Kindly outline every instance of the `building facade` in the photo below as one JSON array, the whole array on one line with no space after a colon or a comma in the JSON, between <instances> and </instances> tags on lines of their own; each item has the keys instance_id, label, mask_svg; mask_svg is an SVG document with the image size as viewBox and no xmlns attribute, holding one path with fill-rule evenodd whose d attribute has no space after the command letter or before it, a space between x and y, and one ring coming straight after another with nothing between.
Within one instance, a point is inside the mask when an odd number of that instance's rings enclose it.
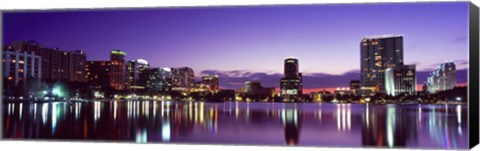
<instances>
[{"instance_id":1,"label":"building facade","mask_svg":"<svg viewBox=\"0 0 480 151\"><path fill-rule=\"evenodd\" d=\"M151 92L167 92L171 91L172 87L172 72L171 68L151 68L153 69L149 69L148 73L149 79L147 82L147 87L150 93Z\"/></svg>"},{"instance_id":2,"label":"building facade","mask_svg":"<svg viewBox=\"0 0 480 151\"><path fill-rule=\"evenodd\" d=\"M16 50L25 51L29 53L33 53L36 55L41 57L41 61L42 65L41 74L42 79L49 80L61 80L79 82L85 82L85 72L86 54L81 51L69 51L61 50L58 48L53 48L47 47L35 41L27 40L22 41L16 41L6 47L11 50Z\"/></svg>"},{"instance_id":3,"label":"building facade","mask_svg":"<svg viewBox=\"0 0 480 151\"><path fill-rule=\"evenodd\" d=\"M385 92L385 69L391 67L395 66L396 64L403 63L403 35L379 35L377 36L368 36L363 38L360 43L361 56L361 79L361 83L362 87L368 87L373 88L378 92Z\"/></svg>"},{"instance_id":4,"label":"building facade","mask_svg":"<svg viewBox=\"0 0 480 151\"><path fill-rule=\"evenodd\" d=\"M387 68L385 71L385 84L386 92L388 95L395 96L402 94L415 95L417 91L416 70L416 69L415 65L407 65L399 64L395 66Z\"/></svg>"},{"instance_id":5,"label":"building facade","mask_svg":"<svg viewBox=\"0 0 480 151\"><path fill-rule=\"evenodd\" d=\"M149 64L145 59L138 59L134 60L131 60L127 62L127 74L128 74L127 78L128 84L127 82L128 89L133 90L142 90L146 89L147 84L148 80Z\"/></svg>"},{"instance_id":6,"label":"building facade","mask_svg":"<svg viewBox=\"0 0 480 151\"><path fill-rule=\"evenodd\" d=\"M356 90L361 88L360 81L358 80L351 80L350 84L349 82L350 90Z\"/></svg>"},{"instance_id":7,"label":"building facade","mask_svg":"<svg viewBox=\"0 0 480 151\"><path fill-rule=\"evenodd\" d=\"M435 93L441 91L449 90L453 89L456 85L457 81L456 80L456 66L453 62L449 61L441 64L431 73L427 79L426 86L428 93Z\"/></svg>"},{"instance_id":8,"label":"building facade","mask_svg":"<svg viewBox=\"0 0 480 151\"><path fill-rule=\"evenodd\" d=\"M188 67L180 67L178 68L173 68L171 69L172 75L172 86L174 90L182 91L190 89L190 88L194 87L195 81L194 76L194 72L192 68Z\"/></svg>"},{"instance_id":9,"label":"building facade","mask_svg":"<svg viewBox=\"0 0 480 151\"><path fill-rule=\"evenodd\" d=\"M36 55L32 52L22 51L2 51L3 57L3 77L8 81L3 82L9 82L16 86L22 85L25 86L28 79L40 79L41 77L42 64L41 61L42 61L41 57Z\"/></svg>"},{"instance_id":10,"label":"building facade","mask_svg":"<svg viewBox=\"0 0 480 151\"><path fill-rule=\"evenodd\" d=\"M242 92L243 92L243 94L246 98L255 99L263 99L268 98L270 99L274 97L275 93L275 88L269 88L263 87L259 81L246 81L244 84Z\"/></svg>"},{"instance_id":11,"label":"building facade","mask_svg":"<svg viewBox=\"0 0 480 151\"><path fill-rule=\"evenodd\" d=\"M112 50L110 54L110 68L109 72L110 80L110 87L111 87L117 90L125 90L126 86L128 82L126 78L127 75L125 61L126 53L120 50Z\"/></svg>"},{"instance_id":12,"label":"building facade","mask_svg":"<svg viewBox=\"0 0 480 151\"><path fill-rule=\"evenodd\" d=\"M281 78L280 85L280 91L281 95L284 99L284 101L298 101L300 98L302 94L302 88L303 90L302 83L302 75L299 71L299 64L298 59L291 57L288 58L284 60L284 77Z\"/></svg>"},{"instance_id":13,"label":"building facade","mask_svg":"<svg viewBox=\"0 0 480 151\"><path fill-rule=\"evenodd\" d=\"M207 75L202 77L202 81L201 82L206 85L208 90L211 92L217 92L219 89L219 77L216 75Z\"/></svg>"},{"instance_id":14,"label":"building facade","mask_svg":"<svg viewBox=\"0 0 480 151\"><path fill-rule=\"evenodd\" d=\"M108 89L110 86L110 78L109 74L110 68L110 61L88 61L86 67L86 78L87 82L91 85L97 90Z\"/></svg>"},{"instance_id":15,"label":"building facade","mask_svg":"<svg viewBox=\"0 0 480 151\"><path fill-rule=\"evenodd\" d=\"M68 73L70 81L81 82L85 82L86 80L86 66L87 62L86 59L86 55L83 51L77 50L78 51L73 51L69 52L69 61L68 65L69 65L68 69Z\"/></svg>"}]
</instances>

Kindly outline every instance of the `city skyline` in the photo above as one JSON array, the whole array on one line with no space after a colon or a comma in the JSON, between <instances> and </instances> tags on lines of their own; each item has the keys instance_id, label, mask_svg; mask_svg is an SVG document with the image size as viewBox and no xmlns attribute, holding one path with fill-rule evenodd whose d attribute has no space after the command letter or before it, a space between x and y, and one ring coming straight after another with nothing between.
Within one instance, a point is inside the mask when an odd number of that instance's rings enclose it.
<instances>
[{"instance_id":1,"label":"city skyline","mask_svg":"<svg viewBox=\"0 0 480 151\"><path fill-rule=\"evenodd\" d=\"M452 60L457 64L460 84L466 82L467 52L467 30L460 27L467 24L467 19L462 12L467 5L463 3L444 3L430 4L425 8L423 3L415 4L380 4L386 6L349 4L336 8L336 5L291 6L287 7L277 6L250 6L227 8L164 8L157 10L145 9L123 10L129 14L120 11L106 10L88 12L84 11L29 13L5 13L5 35L4 45L19 39L33 39L45 45L70 50L80 49L87 53L87 60L108 60L109 50L119 49L128 53L126 60L141 58L148 60L152 67L177 67L186 66L194 68L196 78L208 74L218 74L221 80L220 85L227 88L237 88L247 80L259 80L266 86L278 87L278 80L282 77L282 60L289 56L296 56L300 61L300 70L304 75L305 89L328 88L347 86L349 81L359 79L359 47L361 38L368 35L389 34L405 34L405 63L417 65L419 85L434 68L445 60ZM390 15L392 19L384 23L372 24L370 16L381 16ZM250 19L241 12L257 12L257 8L260 14ZM26 26L30 22L41 20L44 24L37 26ZM366 15L365 20L359 20L357 16L350 14L358 12ZM454 18L459 22L443 22L440 17ZM388 9L392 11L376 15L375 10ZM332 31L334 25L338 25L343 31ZM418 16L409 16L399 12L414 13ZM77 28L86 28L82 33L76 32ZM443 12L442 7L448 7L449 11ZM172 30L178 32L165 32L166 28ZM171 19L173 13L180 16ZM359 25L346 26L353 22ZM335 64L335 68L331 68L328 64ZM214 30L208 25L216 25ZM166 34L151 35L158 32ZM462 11L452 11L456 9L462 9ZM335 14L335 19L329 14ZM164 22L160 19L154 18L165 18ZM87 41L92 36L97 37ZM218 14L223 11L226 15ZM222 40L220 44L216 40ZM448 53L454 51L458 53Z\"/></svg>"},{"instance_id":2,"label":"city skyline","mask_svg":"<svg viewBox=\"0 0 480 151\"><path fill-rule=\"evenodd\" d=\"M40 10L8 11L2 13L3 30L2 53L2 89L3 115L2 139L21 140L37 140L108 141L130 143L181 143L297 146L356 147L369 148L468 149L471 145L471 103L477 99L471 92L477 88L469 83L477 72L469 67L475 64L475 57L469 53L479 46L469 43L479 36L468 32L479 22L473 19L478 9L468 2L426 2L417 3L316 4L294 5L227 6L197 6L189 7Z\"/></svg>"},{"instance_id":3,"label":"city skyline","mask_svg":"<svg viewBox=\"0 0 480 151\"><path fill-rule=\"evenodd\" d=\"M243 88L245 82L252 81L257 81L263 84L268 87L273 87L278 94L281 88L277 81L282 79L284 73L273 74L269 74L247 73L249 77L245 77L245 73L241 73L240 71L231 71L227 74L210 70L212 71L202 71L201 75L195 74L193 78L196 81L201 81L204 76L214 75L218 76L220 80L219 84L219 88L224 89L238 89ZM348 84L351 80L355 80L362 74L358 71L348 72L342 75L338 75L318 74L314 76L308 75L301 79L305 79L309 83L303 84L308 86L304 90L305 93L317 92L326 90L332 92L339 88L347 88ZM417 77L422 81L417 81L417 91L423 91L423 85L431 75L434 70L430 71L417 71ZM463 69L456 72L457 76L456 77L457 80L456 85L462 86L466 86L467 73L467 69ZM127 65L131 61L135 61L140 60L149 65L148 60L140 59L134 60L125 60L124 64ZM152 67L149 69L167 68L171 69L178 68L191 68L187 66L182 67ZM121 52L125 58L127 53L120 50L110 50L114 54L118 54L115 52ZM87 62L110 62L103 60L87 60ZM444 63L453 63L449 61L446 61L437 66L436 71ZM297 59L296 57L290 56L286 58L286 60L291 59ZM31 44L37 45L36 41L27 41L27 43L34 42ZM50 47L40 44L44 47L48 48ZM336 86L329 86L332 84L336 84ZM192 68L193 72L196 70ZM318 87L311 87L312 85ZM75 50L70 52L76 52ZM61 49L58 50L62 51Z\"/></svg>"}]
</instances>

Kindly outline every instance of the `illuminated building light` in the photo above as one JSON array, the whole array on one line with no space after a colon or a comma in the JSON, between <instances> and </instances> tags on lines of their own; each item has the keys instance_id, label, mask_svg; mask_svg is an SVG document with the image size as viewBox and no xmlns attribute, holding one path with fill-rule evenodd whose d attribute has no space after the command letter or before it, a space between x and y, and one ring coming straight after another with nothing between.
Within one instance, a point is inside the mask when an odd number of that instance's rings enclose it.
<instances>
[{"instance_id":1,"label":"illuminated building light","mask_svg":"<svg viewBox=\"0 0 480 151\"><path fill-rule=\"evenodd\" d=\"M162 125L162 132L161 130L162 136L161 134L162 138L162 141L170 141L171 137L171 133L170 122L167 120L166 119Z\"/></svg>"},{"instance_id":2,"label":"illuminated building light","mask_svg":"<svg viewBox=\"0 0 480 151\"><path fill-rule=\"evenodd\" d=\"M389 38L402 37L405 35L397 34L384 34L382 35L371 35L365 36L364 35L363 40L372 39L376 39Z\"/></svg>"},{"instance_id":3,"label":"illuminated building light","mask_svg":"<svg viewBox=\"0 0 480 151\"><path fill-rule=\"evenodd\" d=\"M119 50L112 50L111 53L113 54L126 55L127 55L127 53L123 51Z\"/></svg>"}]
</instances>

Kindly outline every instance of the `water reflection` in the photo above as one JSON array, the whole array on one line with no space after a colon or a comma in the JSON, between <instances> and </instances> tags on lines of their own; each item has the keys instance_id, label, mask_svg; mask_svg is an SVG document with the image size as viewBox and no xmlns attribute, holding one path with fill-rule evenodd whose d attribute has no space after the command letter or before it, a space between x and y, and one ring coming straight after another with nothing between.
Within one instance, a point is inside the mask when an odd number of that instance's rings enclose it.
<instances>
[{"instance_id":1,"label":"water reflection","mask_svg":"<svg viewBox=\"0 0 480 151\"><path fill-rule=\"evenodd\" d=\"M416 145L415 142L417 142L417 134L416 125L418 124L416 119L418 114L411 114L410 109L412 108L393 105L381 106L376 106L368 105L365 109L365 116L363 116L362 141L363 146L390 147L403 147L407 146L407 141L409 141Z\"/></svg>"},{"instance_id":2,"label":"water reflection","mask_svg":"<svg viewBox=\"0 0 480 151\"><path fill-rule=\"evenodd\" d=\"M344 132L350 131L351 129L351 104L336 104L336 113L337 127L337 131Z\"/></svg>"},{"instance_id":3,"label":"water reflection","mask_svg":"<svg viewBox=\"0 0 480 151\"><path fill-rule=\"evenodd\" d=\"M302 121L302 118L300 114L296 108L292 109L283 109L282 112L282 121L284 126L285 140L287 145L294 145L298 144L301 126Z\"/></svg>"},{"instance_id":4,"label":"water reflection","mask_svg":"<svg viewBox=\"0 0 480 151\"><path fill-rule=\"evenodd\" d=\"M325 104L255 103L246 103L232 102L220 103L153 101L94 101L85 103L4 103L4 130L3 137L10 138L75 139L128 141L141 143L152 142L194 142L240 144L294 145L309 146L343 146L407 147L456 149L467 147L468 133L466 118L466 106L456 105L401 105L345 104Z\"/></svg>"}]
</instances>

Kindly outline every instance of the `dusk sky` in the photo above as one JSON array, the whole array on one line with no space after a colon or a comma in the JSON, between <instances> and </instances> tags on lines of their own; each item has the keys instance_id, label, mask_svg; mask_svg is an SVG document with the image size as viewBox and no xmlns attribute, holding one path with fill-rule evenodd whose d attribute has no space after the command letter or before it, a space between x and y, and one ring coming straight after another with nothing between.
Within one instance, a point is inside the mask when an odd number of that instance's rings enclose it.
<instances>
[{"instance_id":1,"label":"dusk sky","mask_svg":"<svg viewBox=\"0 0 480 151\"><path fill-rule=\"evenodd\" d=\"M149 61L152 67L173 67L188 66L193 68L197 76L209 73L215 73L220 75L222 87L237 88L246 80L260 80L265 86L278 87L283 68L283 60L290 55L299 59L301 72L305 75L304 88L328 88L348 85L348 81L360 78L358 71L360 67L360 40L366 35L393 34L404 34L404 56L405 64L416 64L418 73L417 82L423 83L428 73L445 60L453 60L457 66L459 83L466 83L466 69L468 65L468 2L449 2L447 3L410 3L388 4L348 4L269 6L211 7L159 8L141 9L79 10L30 12L5 12L3 18L3 44L8 44L15 40L26 39L34 40L46 46L69 50L82 50L86 52L88 60L108 60L110 50L119 49L127 52L127 59L143 58Z\"/></svg>"}]
</instances>

